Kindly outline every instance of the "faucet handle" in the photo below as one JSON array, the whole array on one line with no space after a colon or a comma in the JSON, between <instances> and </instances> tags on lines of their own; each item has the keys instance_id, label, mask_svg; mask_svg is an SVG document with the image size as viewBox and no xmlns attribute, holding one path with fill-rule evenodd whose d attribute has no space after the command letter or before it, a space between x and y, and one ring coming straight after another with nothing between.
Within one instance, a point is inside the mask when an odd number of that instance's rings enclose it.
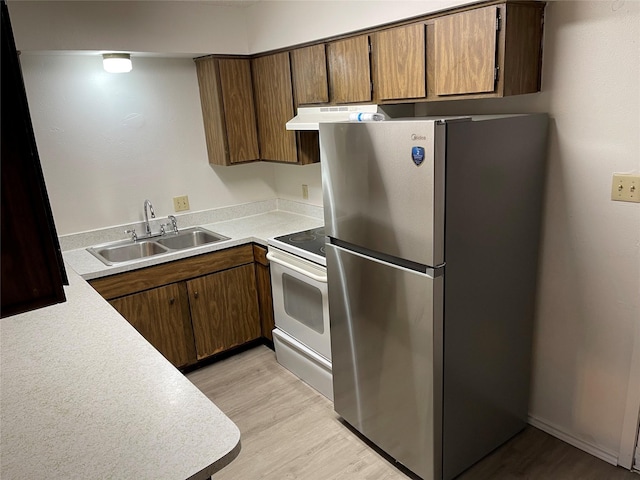
<instances>
[{"instance_id":1,"label":"faucet handle","mask_svg":"<svg viewBox=\"0 0 640 480\"><path fill-rule=\"evenodd\" d=\"M135 231L135 228L131 229L127 229L124 233L129 234L131 234L131 238L135 243L137 240L137 235Z\"/></svg>"}]
</instances>

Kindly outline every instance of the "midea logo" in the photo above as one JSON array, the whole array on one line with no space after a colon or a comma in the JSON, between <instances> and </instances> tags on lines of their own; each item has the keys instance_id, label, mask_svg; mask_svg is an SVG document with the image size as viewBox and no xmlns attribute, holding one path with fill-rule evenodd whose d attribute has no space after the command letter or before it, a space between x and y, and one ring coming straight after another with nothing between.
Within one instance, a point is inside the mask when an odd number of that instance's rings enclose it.
<instances>
[{"instance_id":1,"label":"midea logo","mask_svg":"<svg viewBox=\"0 0 640 480\"><path fill-rule=\"evenodd\" d=\"M413 134L411 136L412 141L413 140L426 140L426 137L421 135Z\"/></svg>"}]
</instances>

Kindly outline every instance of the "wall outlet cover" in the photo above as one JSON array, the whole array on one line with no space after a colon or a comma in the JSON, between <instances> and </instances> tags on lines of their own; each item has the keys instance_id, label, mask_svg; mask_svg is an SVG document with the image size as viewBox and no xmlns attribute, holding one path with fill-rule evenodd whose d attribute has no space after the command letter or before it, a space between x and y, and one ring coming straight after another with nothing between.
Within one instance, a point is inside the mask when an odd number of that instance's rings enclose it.
<instances>
[{"instance_id":1,"label":"wall outlet cover","mask_svg":"<svg viewBox=\"0 0 640 480\"><path fill-rule=\"evenodd\" d=\"M188 210L190 209L188 197L187 195L182 195L184 196L178 196L173 198L174 207L174 211L177 212Z\"/></svg>"}]
</instances>

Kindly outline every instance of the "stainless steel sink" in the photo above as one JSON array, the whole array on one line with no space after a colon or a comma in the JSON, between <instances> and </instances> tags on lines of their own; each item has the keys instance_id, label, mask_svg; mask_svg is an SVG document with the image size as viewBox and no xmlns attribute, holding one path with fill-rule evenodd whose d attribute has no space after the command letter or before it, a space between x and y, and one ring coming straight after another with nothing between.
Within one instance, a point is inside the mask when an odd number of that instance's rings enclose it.
<instances>
[{"instance_id":1,"label":"stainless steel sink","mask_svg":"<svg viewBox=\"0 0 640 480\"><path fill-rule=\"evenodd\" d=\"M86 249L104 263L111 266L115 263L121 263L161 254L169 251L166 247L153 241L140 241L134 242L130 240L90 248Z\"/></svg>"},{"instance_id":2,"label":"stainless steel sink","mask_svg":"<svg viewBox=\"0 0 640 480\"><path fill-rule=\"evenodd\" d=\"M170 233L136 240L127 240L117 241L88 248L86 250L108 266L134 261L157 255L165 254L227 240L230 238L199 227L195 227L181 230L177 233Z\"/></svg>"},{"instance_id":3,"label":"stainless steel sink","mask_svg":"<svg viewBox=\"0 0 640 480\"><path fill-rule=\"evenodd\" d=\"M156 242L172 250L181 250L189 248L192 248L229 239L230 238L215 233L199 227L195 227L179 231L179 233L169 233L156 239Z\"/></svg>"}]
</instances>

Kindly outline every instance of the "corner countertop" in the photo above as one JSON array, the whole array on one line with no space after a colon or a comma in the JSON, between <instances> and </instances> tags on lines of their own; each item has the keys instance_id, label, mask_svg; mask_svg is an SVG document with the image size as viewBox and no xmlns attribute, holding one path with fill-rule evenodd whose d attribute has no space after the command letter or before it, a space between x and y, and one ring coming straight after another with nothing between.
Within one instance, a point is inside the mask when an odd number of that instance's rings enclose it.
<instances>
[{"instance_id":1,"label":"corner countertop","mask_svg":"<svg viewBox=\"0 0 640 480\"><path fill-rule=\"evenodd\" d=\"M63 258L69 266L86 280L89 280L181 259L200 254L207 253L253 242L266 246L269 238L294 232L318 227L323 225L322 219L280 210L266 212L225 221L198 225L202 227L230 238L229 240L203 246L155 256L118 265L108 266L104 264L92 255L84 247L63 252Z\"/></svg>"},{"instance_id":2,"label":"corner countertop","mask_svg":"<svg viewBox=\"0 0 640 480\"><path fill-rule=\"evenodd\" d=\"M0 407L1 439L0 478L128 478L182 480L208 478L233 460L240 451L240 433L236 425L161 355L114 309L88 284L86 280L253 242L266 245L268 238L323 225L321 219L287 211L274 210L200 226L231 238L227 241L112 267L104 265L83 248L74 247L63 252L70 284L65 287L66 302L0 320ZM84 238L99 239L101 232L90 232Z\"/></svg>"},{"instance_id":3,"label":"corner countertop","mask_svg":"<svg viewBox=\"0 0 640 480\"><path fill-rule=\"evenodd\" d=\"M68 267L70 285L65 288L67 302L6 318L0 321L0 358L2 367L0 377L1 466L0 478L91 478L192 479L207 478L233 460L240 452L240 432L233 422L158 352L78 275Z\"/></svg>"}]
</instances>

